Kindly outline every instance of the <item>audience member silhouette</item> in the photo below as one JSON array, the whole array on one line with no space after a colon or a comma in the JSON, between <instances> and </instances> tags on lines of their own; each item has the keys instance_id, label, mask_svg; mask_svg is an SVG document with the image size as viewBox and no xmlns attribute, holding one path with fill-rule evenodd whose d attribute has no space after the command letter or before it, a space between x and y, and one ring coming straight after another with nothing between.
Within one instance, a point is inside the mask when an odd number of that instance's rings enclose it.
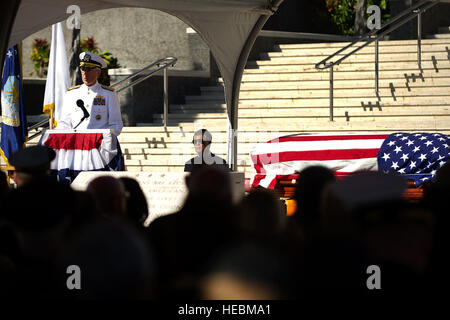
<instances>
[{"instance_id":1,"label":"audience member silhouette","mask_svg":"<svg viewBox=\"0 0 450 320\"><path fill-rule=\"evenodd\" d=\"M26 147L12 154L9 160L11 165L15 167L13 174L13 178L17 186L20 187L25 185L36 179L42 179L50 175L50 162L57 156L54 150L48 147L41 145Z\"/></svg>"},{"instance_id":2,"label":"audience member silhouette","mask_svg":"<svg viewBox=\"0 0 450 320\"><path fill-rule=\"evenodd\" d=\"M236 238L235 225L235 211L232 204L230 176L228 172L216 167L206 166L197 170L185 178L189 192L188 196L181 210L173 214L158 218L150 224L148 232L155 249L160 266L161 292L162 296L189 298L198 297L198 278L204 271L204 265L218 251Z\"/></svg>"},{"instance_id":3,"label":"audience member silhouette","mask_svg":"<svg viewBox=\"0 0 450 320\"><path fill-rule=\"evenodd\" d=\"M95 202L97 214L112 219L124 219L126 212L126 195L123 183L118 179L111 176L105 176L101 176L94 179L88 184L86 191L91 194Z\"/></svg>"},{"instance_id":4,"label":"audience member silhouette","mask_svg":"<svg viewBox=\"0 0 450 320\"><path fill-rule=\"evenodd\" d=\"M323 166L311 166L302 170L299 175L296 185L294 197L297 205L297 210L293 217L300 228L303 235L307 239L318 232L320 221L319 209L324 188L329 183L336 181L333 171Z\"/></svg>"},{"instance_id":5,"label":"audience member silhouette","mask_svg":"<svg viewBox=\"0 0 450 320\"><path fill-rule=\"evenodd\" d=\"M137 180L127 177L121 177L120 179L124 186L127 195L126 200L126 216L135 227L141 228L148 217L149 211L146 197L139 184Z\"/></svg>"}]
</instances>

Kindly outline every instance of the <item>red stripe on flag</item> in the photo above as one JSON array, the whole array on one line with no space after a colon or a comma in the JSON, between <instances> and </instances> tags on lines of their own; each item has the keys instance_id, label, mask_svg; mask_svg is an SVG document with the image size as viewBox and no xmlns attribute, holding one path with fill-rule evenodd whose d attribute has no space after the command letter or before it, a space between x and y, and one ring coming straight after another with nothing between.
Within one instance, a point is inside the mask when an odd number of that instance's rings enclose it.
<instances>
[{"instance_id":1,"label":"red stripe on flag","mask_svg":"<svg viewBox=\"0 0 450 320\"><path fill-rule=\"evenodd\" d=\"M267 142L268 143L290 142L303 141L321 141L344 140L364 140L385 139L389 134L374 134L372 135L342 135L320 136L291 136L278 138Z\"/></svg>"},{"instance_id":2,"label":"red stripe on flag","mask_svg":"<svg viewBox=\"0 0 450 320\"><path fill-rule=\"evenodd\" d=\"M317 161L340 160L350 160L370 158L376 158L378 150L380 149L376 148L377 149L359 149L337 150L329 150L307 151L291 151L278 153L258 154L258 163L267 164L291 161Z\"/></svg>"},{"instance_id":3,"label":"red stripe on flag","mask_svg":"<svg viewBox=\"0 0 450 320\"><path fill-rule=\"evenodd\" d=\"M68 150L86 150L99 149L101 145L103 138L103 133L59 133L57 134L50 134L48 138L44 143L47 146L53 149L57 150L61 149Z\"/></svg>"}]
</instances>

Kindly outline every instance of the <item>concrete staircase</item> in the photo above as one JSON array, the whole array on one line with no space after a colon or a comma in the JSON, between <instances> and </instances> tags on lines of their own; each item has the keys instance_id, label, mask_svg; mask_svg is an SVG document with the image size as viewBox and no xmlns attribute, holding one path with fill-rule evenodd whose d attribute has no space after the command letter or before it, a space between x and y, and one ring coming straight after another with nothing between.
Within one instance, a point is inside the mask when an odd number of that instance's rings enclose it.
<instances>
[{"instance_id":1,"label":"concrete staircase","mask_svg":"<svg viewBox=\"0 0 450 320\"><path fill-rule=\"evenodd\" d=\"M238 170L249 176L251 172L249 153L256 144L287 134L339 132L345 133L368 132L438 132L450 134L450 38L434 34L433 38L422 40L422 71L417 66L417 42L412 40L402 41L380 41L379 96L374 93L374 45L368 46L336 67L334 74L334 122L329 122L329 71L316 70L314 65L346 44L342 43L276 45L273 52L262 54L260 60L248 62L242 81L239 105ZM166 130L161 125L162 115L155 115L155 123L125 128L119 138L129 171L183 171L184 162L194 155L191 139L194 131L203 127L211 131L213 136L212 151L226 159L226 133L227 123L222 80L218 79L217 86L201 88L201 96L187 96L185 105L171 105L169 111L169 125ZM450 28L441 28L441 32L450 32Z\"/></svg>"}]
</instances>

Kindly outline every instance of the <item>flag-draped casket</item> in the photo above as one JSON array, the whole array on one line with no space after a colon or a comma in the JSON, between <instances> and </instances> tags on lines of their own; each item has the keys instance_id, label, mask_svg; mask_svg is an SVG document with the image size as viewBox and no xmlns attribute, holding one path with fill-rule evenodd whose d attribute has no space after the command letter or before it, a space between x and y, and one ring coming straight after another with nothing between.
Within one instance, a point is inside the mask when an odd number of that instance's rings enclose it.
<instances>
[{"instance_id":1,"label":"flag-draped casket","mask_svg":"<svg viewBox=\"0 0 450 320\"><path fill-rule=\"evenodd\" d=\"M110 129L99 129L91 130L86 130L50 130L46 130L41 137L40 143L54 149L56 153L56 158L52 161L51 166L52 173L58 176L59 181L71 183L81 171L120 171L124 170L124 166L121 152L117 137L112 133Z\"/></svg>"},{"instance_id":2,"label":"flag-draped casket","mask_svg":"<svg viewBox=\"0 0 450 320\"><path fill-rule=\"evenodd\" d=\"M448 135L437 133L406 133L401 132L392 134L300 134L281 137L256 146L250 153L251 162L255 172L250 182L252 187L260 186L273 189L280 179L296 179L304 168L314 165L321 165L329 168L335 172L336 176L341 177L360 171L382 171L388 173L399 174L414 181L416 186L420 186L424 182L431 179L439 168L450 159L450 139Z\"/></svg>"}]
</instances>

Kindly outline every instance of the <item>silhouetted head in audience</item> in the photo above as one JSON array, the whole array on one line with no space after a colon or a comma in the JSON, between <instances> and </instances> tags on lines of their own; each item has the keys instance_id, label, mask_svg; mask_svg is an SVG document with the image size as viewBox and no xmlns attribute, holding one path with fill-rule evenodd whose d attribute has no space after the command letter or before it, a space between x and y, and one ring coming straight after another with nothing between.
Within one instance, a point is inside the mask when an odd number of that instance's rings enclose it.
<instances>
[{"instance_id":1,"label":"silhouetted head in audience","mask_svg":"<svg viewBox=\"0 0 450 320\"><path fill-rule=\"evenodd\" d=\"M153 298L155 294L153 290L154 284L153 282L156 278L152 254L145 242L134 229L126 224L120 224L115 221L102 219L88 225L81 229L68 245L63 255L59 261L59 273L62 293L68 298L89 299L144 299ZM81 290L68 290L64 287L69 276L66 272L67 266L78 266L81 273ZM71 284L76 285L75 277Z\"/></svg>"},{"instance_id":2,"label":"silhouetted head in audience","mask_svg":"<svg viewBox=\"0 0 450 320\"><path fill-rule=\"evenodd\" d=\"M50 174L50 162L57 156L54 150L45 146L38 145L36 146L26 147L12 154L9 160L10 164L15 167L13 178L19 188L35 179L40 179Z\"/></svg>"},{"instance_id":3,"label":"silhouetted head in audience","mask_svg":"<svg viewBox=\"0 0 450 320\"><path fill-rule=\"evenodd\" d=\"M96 208L98 213L103 216L115 219L121 219L125 218L126 208L126 195L124 186L120 179L105 175L106 176L101 176L94 179L88 184L86 191L91 194L96 204Z\"/></svg>"},{"instance_id":4,"label":"silhouetted head in audience","mask_svg":"<svg viewBox=\"0 0 450 320\"><path fill-rule=\"evenodd\" d=\"M209 196L232 202L231 201L232 198L230 174L220 167L204 166L186 176L186 183L189 193L189 197L203 197L205 198Z\"/></svg>"},{"instance_id":5,"label":"silhouetted head in audience","mask_svg":"<svg viewBox=\"0 0 450 320\"><path fill-rule=\"evenodd\" d=\"M243 198L238 207L238 216L237 216L239 228L241 232L244 236L248 237L273 240L273 238L282 234L286 225L286 214L279 198L273 191L265 189L257 189L259 190L252 191L246 196Z\"/></svg>"},{"instance_id":6,"label":"silhouetted head in audience","mask_svg":"<svg viewBox=\"0 0 450 320\"><path fill-rule=\"evenodd\" d=\"M290 298L291 296L293 281L291 271L283 256L278 252L256 243L249 242L237 246L233 246L221 252L220 255L211 262L201 284L201 298L212 300L269 300Z\"/></svg>"},{"instance_id":7,"label":"silhouetted head in audience","mask_svg":"<svg viewBox=\"0 0 450 320\"><path fill-rule=\"evenodd\" d=\"M450 266L448 262L448 243L450 243L449 231L450 225L450 218L448 213L450 210L449 200L450 196L450 162L446 162L437 172L433 180L429 183L428 188L424 188L422 203L432 212L435 219L435 226L434 245L430 260L430 268L428 272L430 279L430 287L437 288L442 286L442 278L445 278Z\"/></svg>"},{"instance_id":8,"label":"silhouetted head in audience","mask_svg":"<svg viewBox=\"0 0 450 320\"><path fill-rule=\"evenodd\" d=\"M404 192L406 188L406 181L402 177L386 174L379 172L358 172L342 180L340 180L326 186L322 195L321 210L321 228L323 232L340 233L354 231L355 225L355 212L363 211L366 208L383 203L389 203L395 201L401 201Z\"/></svg>"},{"instance_id":9,"label":"silhouetted head in audience","mask_svg":"<svg viewBox=\"0 0 450 320\"><path fill-rule=\"evenodd\" d=\"M124 177L120 178L124 186L127 194L126 205L126 214L127 218L129 218L133 225L142 227L148 216L148 207L147 200L137 180L132 178Z\"/></svg>"},{"instance_id":10,"label":"silhouetted head in audience","mask_svg":"<svg viewBox=\"0 0 450 320\"><path fill-rule=\"evenodd\" d=\"M317 229L320 221L319 208L324 187L329 183L333 182L336 180L332 170L322 166L311 166L301 170L296 186L294 198L297 203L297 211L294 216L300 227L307 233Z\"/></svg>"},{"instance_id":11,"label":"silhouetted head in audience","mask_svg":"<svg viewBox=\"0 0 450 320\"><path fill-rule=\"evenodd\" d=\"M421 282L424 271L427 266L432 245L433 227L433 217L427 209L416 204L408 203L403 197L406 187L406 181L403 177L386 174L379 172L367 172L355 174L326 188L322 216L322 229L325 235L333 237L342 237L355 240L363 246L367 265L376 265L381 266L385 277L384 288L391 292L397 290L407 290L415 288L421 288Z\"/></svg>"}]
</instances>

